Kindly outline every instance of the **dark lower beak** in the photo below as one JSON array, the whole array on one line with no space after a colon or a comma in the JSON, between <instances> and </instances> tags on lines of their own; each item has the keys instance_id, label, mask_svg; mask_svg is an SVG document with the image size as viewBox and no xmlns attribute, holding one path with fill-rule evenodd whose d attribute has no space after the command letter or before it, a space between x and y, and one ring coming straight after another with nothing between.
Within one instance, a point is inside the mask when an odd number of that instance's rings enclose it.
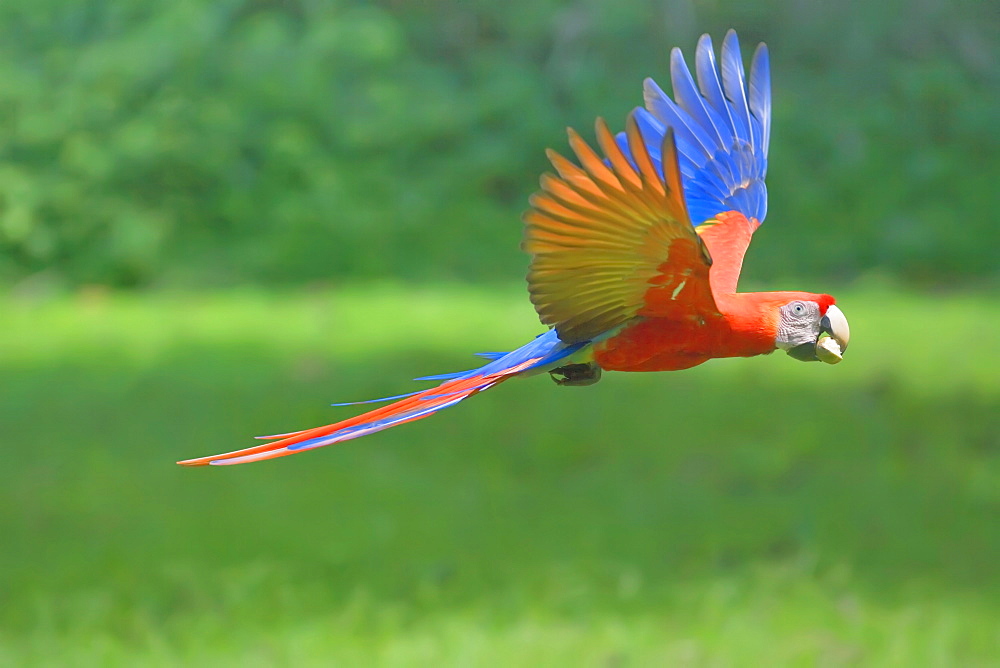
<instances>
[{"instance_id":1,"label":"dark lower beak","mask_svg":"<svg viewBox=\"0 0 1000 668\"><path fill-rule=\"evenodd\" d=\"M793 358L800 361L819 361L816 352L816 343L804 343L787 350L787 354Z\"/></svg>"}]
</instances>

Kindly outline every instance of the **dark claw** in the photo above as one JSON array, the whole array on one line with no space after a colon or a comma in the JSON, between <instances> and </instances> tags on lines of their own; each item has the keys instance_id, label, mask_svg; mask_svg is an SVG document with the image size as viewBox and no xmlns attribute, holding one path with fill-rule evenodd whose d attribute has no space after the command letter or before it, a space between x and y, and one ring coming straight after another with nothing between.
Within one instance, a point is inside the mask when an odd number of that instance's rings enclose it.
<instances>
[{"instance_id":1,"label":"dark claw","mask_svg":"<svg viewBox=\"0 0 1000 668\"><path fill-rule=\"evenodd\" d=\"M570 364L549 371L551 377L556 384L562 386L585 386L595 384L601 379L602 368L593 362L587 363Z\"/></svg>"}]
</instances>

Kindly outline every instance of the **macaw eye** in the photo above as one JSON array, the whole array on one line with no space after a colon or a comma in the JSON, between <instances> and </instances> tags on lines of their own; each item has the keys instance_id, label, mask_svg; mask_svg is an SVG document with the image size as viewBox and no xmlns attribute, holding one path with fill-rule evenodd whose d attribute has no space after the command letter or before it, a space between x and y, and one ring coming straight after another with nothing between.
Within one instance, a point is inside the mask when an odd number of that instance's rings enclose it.
<instances>
[{"instance_id":1,"label":"macaw eye","mask_svg":"<svg viewBox=\"0 0 1000 668\"><path fill-rule=\"evenodd\" d=\"M791 305L791 310L793 314L797 316L803 316L806 312L806 308L804 304L800 302L793 302Z\"/></svg>"}]
</instances>

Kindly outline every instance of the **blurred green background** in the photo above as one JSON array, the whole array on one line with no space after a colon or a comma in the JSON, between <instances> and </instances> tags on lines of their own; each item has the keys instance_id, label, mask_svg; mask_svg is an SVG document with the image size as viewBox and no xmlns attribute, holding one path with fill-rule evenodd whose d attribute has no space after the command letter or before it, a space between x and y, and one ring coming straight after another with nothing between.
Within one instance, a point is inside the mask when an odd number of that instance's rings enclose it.
<instances>
[{"instance_id":1,"label":"blurred green background","mask_svg":"<svg viewBox=\"0 0 1000 668\"><path fill-rule=\"evenodd\" d=\"M0 665L999 665L1000 645L1000 357L993 349L1000 323L1000 228L993 212L1000 172L1000 15L997 3L668 0L657 2L358 2L9 0L0 7L0 415L9 454L0 473ZM469 367L471 351L510 349L542 331L524 293L519 215L545 166L544 147L563 149L566 124L588 132L598 114L620 128L647 75L667 85L670 46L691 55L699 33L720 40L728 27L738 28L746 56L761 39L771 46L774 95L769 217L749 252L745 288L832 291L850 319L856 337L844 364L821 368L780 357L719 361L677 374L612 374L592 388L562 389L541 378L512 382L441 416L346 445L254 466L186 471L172 461L249 445L248 435L314 426L352 414L324 404L410 390L414 376Z\"/></svg>"}]
</instances>

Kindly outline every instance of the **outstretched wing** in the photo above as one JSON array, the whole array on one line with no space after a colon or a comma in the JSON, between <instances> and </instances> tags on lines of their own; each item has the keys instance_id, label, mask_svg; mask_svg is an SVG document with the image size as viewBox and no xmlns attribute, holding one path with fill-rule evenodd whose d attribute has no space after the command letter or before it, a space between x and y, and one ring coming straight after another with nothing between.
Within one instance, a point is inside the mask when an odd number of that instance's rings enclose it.
<instances>
[{"instance_id":1,"label":"outstretched wing","mask_svg":"<svg viewBox=\"0 0 1000 668\"><path fill-rule=\"evenodd\" d=\"M685 205L673 131L667 130L658 140L656 150L661 168L656 169L647 140L642 136L634 114L627 121L625 153L601 118L596 123L597 140L606 157L601 158L571 129L568 138L582 168L550 150L547 154L559 176L547 174L541 178L541 190L530 199L532 209L525 214L525 237L521 247L532 255L528 278L530 296L543 323L554 327L564 342L587 341L611 331L637 316L692 317L718 313L707 281L711 258L689 219Z\"/></svg>"},{"instance_id":2,"label":"outstretched wing","mask_svg":"<svg viewBox=\"0 0 1000 668\"><path fill-rule=\"evenodd\" d=\"M671 52L671 74L674 97L673 101L651 78L644 82L645 109L636 109L635 116L646 144L652 147L659 145L668 128L674 129L687 209L695 226L713 219L720 212L737 211L749 219L764 220L767 208L766 174L771 115L770 67L767 46L761 43L757 48L750 67L749 84L745 75L737 34L730 30L724 39L721 54L721 78L710 37L703 34L698 43L695 56L696 85L679 48ZM617 138L620 145L625 146L628 140L622 132ZM652 150L651 155L659 170L660 156Z\"/></svg>"}]
</instances>

